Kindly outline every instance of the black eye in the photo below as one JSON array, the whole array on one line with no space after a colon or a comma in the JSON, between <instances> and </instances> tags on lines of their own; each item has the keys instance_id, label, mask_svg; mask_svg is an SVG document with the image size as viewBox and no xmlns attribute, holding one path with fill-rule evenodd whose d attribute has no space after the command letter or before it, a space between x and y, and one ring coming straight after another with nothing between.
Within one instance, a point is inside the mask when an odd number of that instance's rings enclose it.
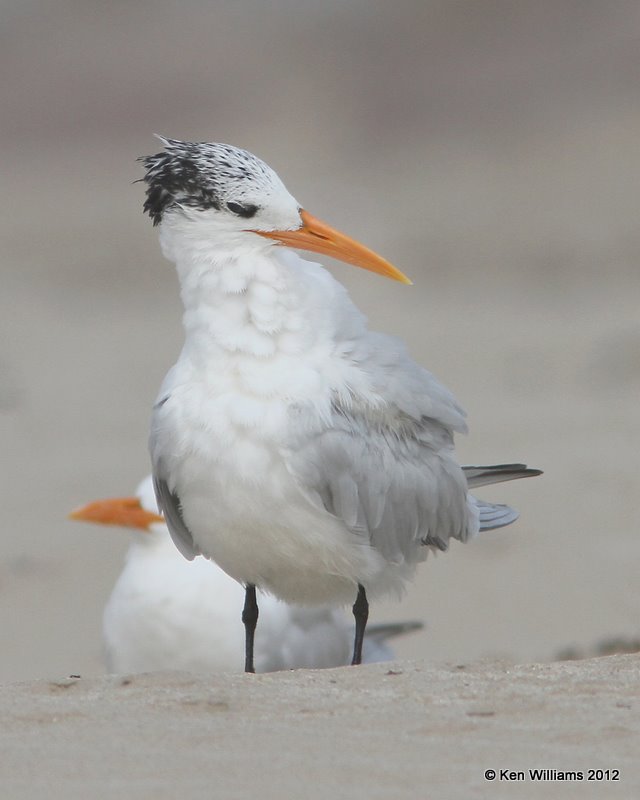
<instances>
[{"instance_id":1,"label":"black eye","mask_svg":"<svg viewBox=\"0 0 640 800\"><path fill-rule=\"evenodd\" d=\"M245 218L250 218L254 216L258 210L258 206L251 204L242 204L231 201L227 203L227 207L230 211L239 216Z\"/></svg>"}]
</instances>

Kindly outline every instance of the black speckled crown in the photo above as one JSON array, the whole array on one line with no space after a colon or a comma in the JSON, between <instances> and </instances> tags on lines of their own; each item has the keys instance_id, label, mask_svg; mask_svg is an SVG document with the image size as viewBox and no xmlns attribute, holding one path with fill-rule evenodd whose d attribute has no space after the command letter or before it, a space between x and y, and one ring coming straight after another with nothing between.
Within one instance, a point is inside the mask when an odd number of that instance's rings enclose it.
<instances>
[{"instance_id":1,"label":"black speckled crown","mask_svg":"<svg viewBox=\"0 0 640 800\"><path fill-rule=\"evenodd\" d=\"M262 183L267 185L271 183L271 171L262 161L249 152L227 144L186 142L159 137L165 145L165 151L138 159L145 167L146 173L143 179L147 186L144 210L152 219L154 226L159 224L166 210L180 206L187 206L201 210L213 208L219 211L232 196L233 201L228 204L229 210L241 217L252 217L259 208L254 204L242 203L248 184Z\"/></svg>"}]
</instances>

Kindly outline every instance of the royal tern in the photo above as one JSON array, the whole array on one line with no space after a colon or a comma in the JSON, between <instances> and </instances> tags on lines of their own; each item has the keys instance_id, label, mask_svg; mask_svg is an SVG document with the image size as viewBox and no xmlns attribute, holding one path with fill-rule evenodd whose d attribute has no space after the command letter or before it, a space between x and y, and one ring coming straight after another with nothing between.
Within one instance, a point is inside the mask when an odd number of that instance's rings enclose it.
<instances>
[{"instance_id":1,"label":"royal tern","mask_svg":"<svg viewBox=\"0 0 640 800\"><path fill-rule=\"evenodd\" d=\"M108 672L121 673L165 670L184 670L204 673L242 670L242 633L237 621L237 610L244 592L241 586L210 561L200 558L188 562L175 547L157 507L150 475L139 485L135 496L95 501L74 511L70 516L76 520L124 527L131 531L131 541L124 567L105 607L103 618L104 650ZM353 625L341 609L290 606L268 595L260 594L261 623L256 636L255 665L258 672L297 668L320 668L341 666L350 662ZM371 625L365 638L363 660L368 663L393 658L387 639L422 627L419 622Z\"/></svg>"},{"instance_id":2,"label":"royal tern","mask_svg":"<svg viewBox=\"0 0 640 800\"><path fill-rule=\"evenodd\" d=\"M301 259L291 248L319 252L409 284L409 280L386 260L303 210L271 168L249 152L226 144L184 142L162 138L164 151L144 158L146 193L145 210L159 228L162 253L176 264L184 307L185 344L177 362L166 376L153 411L149 446L156 493L175 544L189 560L203 553L244 586L245 669L253 672L253 640L257 619L256 586L266 589L287 602L303 604L346 603L354 599L356 630L352 663L359 664L370 596L399 591L431 549L446 549L451 538L464 542L480 530L507 525L518 516L511 508L479 502L467 493L468 482L454 455L453 433L466 431L465 415L449 391L411 359L400 340L368 330L365 319L342 287L321 265ZM477 479L488 482L493 472L481 469ZM518 467L518 478L539 473Z\"/></svg>"}]
</instances>

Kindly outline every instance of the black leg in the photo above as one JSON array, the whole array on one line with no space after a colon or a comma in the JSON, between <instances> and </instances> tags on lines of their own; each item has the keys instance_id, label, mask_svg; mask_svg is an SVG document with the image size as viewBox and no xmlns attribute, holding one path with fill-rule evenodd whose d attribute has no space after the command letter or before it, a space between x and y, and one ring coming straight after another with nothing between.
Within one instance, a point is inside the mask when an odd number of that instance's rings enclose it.
<instances>
[{"instance_id":1,"label":"black leg","mask_svg":"<svg viewBox=\"0 0 640 800\"><path fill-rule=\"evenodd\" d=\"M245 672L255 673L253 652L254 650L254 636L259 613L256 597L256 589L254 585L248 584L245 588L245 602L242 614L242 618L245 628Z\"/></svg>"},{"instance_id":2,"label":"black leg","mask_svg":"<svg viewBox=\"0 0 640 800\"><path fill-rule=\"evenodd\" d=\"M369 607L364 587L358 583L358 592L357 597L352 609L355 620L355 635L352 665L357 665L361 664L362 658L362 649L365 630L368 618Z\"/></svg>"}]
</instances>

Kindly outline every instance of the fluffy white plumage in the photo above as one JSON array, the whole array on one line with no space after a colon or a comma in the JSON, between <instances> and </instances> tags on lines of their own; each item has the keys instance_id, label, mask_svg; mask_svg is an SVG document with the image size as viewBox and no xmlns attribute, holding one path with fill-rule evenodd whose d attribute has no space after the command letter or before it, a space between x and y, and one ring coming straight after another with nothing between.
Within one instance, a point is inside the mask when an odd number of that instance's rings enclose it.
<instances>
[{"instance_id":1,"label":"fluffy white plumage","mask_svg":"<svg viewBox=\"0 0 640 800\"><path fill-rule=\"evenodd\" d=\"M400 340L371 331L343 287L319 264L306 261L280 243L303 247L357 262L363 251L338 250L332 231L303 211L273 171L256 157L228 145L194 144L165 140L166 151L146 158L147 210L159 226L163 253L176 264L184 307L185 344L177 362L165 378L153 414L150 448L158 498L176 544L189 559L202 552L242 584L259 586L292 603L351 603L360 583L370 596L401 589L430 548L445 549L451 537L464 542L481 528L483 512L494 527L514 520L515 512L477 502L468 495L466 478L455 457L452 434L466 430L464 414L448 390L410 358ZM377 256L367 267L397 277L401 274Z\"/></svg>"},{"instance_id":2,"label":"fluffy white plumage","mask_svg":"<svg viewBox=\"0 0 640 800\"><path fill-rule=\"evenodd\" d=\"M210 561L200 558L190 562L184 559L175 547L164 524L157 521L144 530L131 530L131 543L124 568L105 607L103 622L103 637L108 671L120 674L164 670L184 670L195 672L241 671L243 640L240 612L244 595L242 587ZM353 624L341 610L327 608L301 608L288 605L270 596L259 593L260 620L255 643L256 670L262 672L303 667L312 668L336 667L350 663ZM420 627L414 623L373 627L365 641L364 660L370 662L390 659L394 655L386 643L387 637ZM150 476L142 482L136 492L143 510L158 513ZM77 519L88 519L79 512L75 513Z\"/></svg>"}]
</instances>

